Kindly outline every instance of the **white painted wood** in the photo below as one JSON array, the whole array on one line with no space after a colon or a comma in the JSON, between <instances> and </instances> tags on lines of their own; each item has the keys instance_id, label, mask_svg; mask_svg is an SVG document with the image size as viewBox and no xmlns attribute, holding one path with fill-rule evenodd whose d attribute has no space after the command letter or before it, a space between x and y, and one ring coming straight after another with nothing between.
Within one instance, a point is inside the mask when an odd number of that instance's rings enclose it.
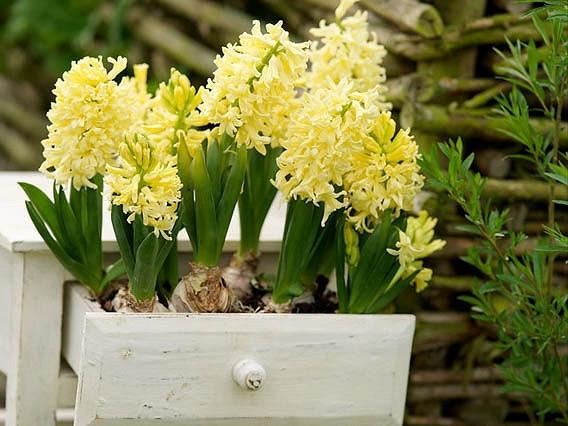
<instances>
[{"instance_id":1,"label":"white painted wood","mask_svg":"<svg viewBox=\"0 0 568 426\"><path fill-rule=\"evenodd\" d=\"M76 426L93 425L123 425L182 424L201 425L398 425L402 423L414 322L414 316L402 315L200 314L120 314L89 312L90 302L79 299L85 294L75 285L68 288L79 297L72 296L68 300L79 305L75 311L86 310L76 407ZM242 359L254 359L266 369L266 381L260 390L253 392L242 390L232 379L232 367ZM71 338L65 348L71 352L79 350L78 338ZM76 365L77 354L66 353L66 358Z\"/></svg>"},{"instance_id":2,"label":"white painted wood","mask_svg":"<svg viewBox=\"0 0 568 426\"><path fill-rule=\"evenodd\" d=\"M12 267L13 280L7 283L12 289L12 306L10 356L8 368L6 403L7 413L6 426L54 425L57 400L57 388L60 360L61 325L63 288L63 270L54 257L47 251L22 254Z\"/></svg>"},{"instance_id":3,"label":"white painted wood","mask_svg":"<svg viewBox=\"0 0 568 426\"><path fill-rule=\"evenodd\" d=\"M86 312L97 312L104 313L96 301L90 299L89 291L82 285L68 283L65 287L64 296L64 306L62 336L62 355L74 371L78 372L80 368L81 350L83 342L83 334Z\"/></svg>"},{"instance_id":4,"label":"white painted wood","mask_svg":"<svg viewBox=\"0 0 568 426\"><path fill-rule=\"evenodd\" d=\"M14 297L14 286L11 284L17 280L17 278L22 276L23 272L23 255L21 254L8 252L8 251L0 247L0 370L7 374L11 352L11 344L13 323Z\"/></svg>"},{"instance_id":5,"label":"white painted wood","mask_svg":"<svg viewBox=\"0 0 568 426\"><path fill-rule=\"evenodd\" d=\"M28 216L25 206L26 195L16 182L24 181L35 185L41 188L49 195L52 191L52 182L38 172L1 172L0 177L0 196L2 200L2 221L0 221L0 246L10 251L23 252L41 250L45 250L46 246ZM264 252L273 252L279 250L285 218L286 205L279 196L270 210L264 227L261 233L260 250ZM234 252L238 247L240 231L237 211L235 211L230 225L224 250ZM103 226L103 249L108 252L115 252L119 250L115 240L110 220L110 214L106 213L104 217ZM181 251L191 251L186 231L182 231L179 236L179 246Z\"/></svg>"},{"instance_id":6,"label":"white painted wood","mask_svg":"<svg viewBox=\"0 0 568 426\"><path fill-rule=\"evenodd\" d=\"M251 391L259 391L266 380L266 372L263 366L257 361L249 359L243 359L235 364L232 369L232 376L235 383L244 390Z\"/></svg>"}]
</instances>

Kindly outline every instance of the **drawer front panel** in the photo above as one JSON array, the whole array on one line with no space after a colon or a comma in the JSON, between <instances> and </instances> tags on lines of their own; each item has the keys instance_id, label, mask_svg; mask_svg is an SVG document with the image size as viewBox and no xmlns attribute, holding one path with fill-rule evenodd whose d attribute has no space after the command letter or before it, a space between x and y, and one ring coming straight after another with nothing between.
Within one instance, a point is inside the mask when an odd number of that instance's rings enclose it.
<instances>
[{"instance_id":1,"label":"drawer front panel","mask_svg":"<svg viewBox=\"0 0 568 426\"><path fill-rule=\"evenodd\" d=\"M240 419L246 424L284 424L369 424L401 424L405 397L411 344L414 328L414 317L398 315L378 316L236 314L190 315L176 314L154 315L126 315L102 313L87 313L77 404L78 424L112 424L113 419L146 419L161 424L182 423L192 419L200 424L221 424L228 419ZM239 387L233 379L232 368L243 359L253 360L264 368L266 376L259 390L251 391Z\"/></svg>"}]
</instances>

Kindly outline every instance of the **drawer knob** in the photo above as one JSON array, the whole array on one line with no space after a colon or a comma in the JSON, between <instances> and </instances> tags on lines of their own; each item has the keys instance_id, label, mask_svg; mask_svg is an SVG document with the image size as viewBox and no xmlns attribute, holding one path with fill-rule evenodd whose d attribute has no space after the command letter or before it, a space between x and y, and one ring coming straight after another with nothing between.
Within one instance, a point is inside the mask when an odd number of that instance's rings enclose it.
<instances>
[{"instance_id":1,"label":"drawer knob","mask_svg":"<svg viewBox=\"0 0 568 426\"><path fill-rule=\"evenodd\" d=\"M261 388L266 378L266 371L258 362L248 359L240 361L234 365L232 372L233 380L243 389L251 391L256 391Z\"/></svg>"}]
</instances>

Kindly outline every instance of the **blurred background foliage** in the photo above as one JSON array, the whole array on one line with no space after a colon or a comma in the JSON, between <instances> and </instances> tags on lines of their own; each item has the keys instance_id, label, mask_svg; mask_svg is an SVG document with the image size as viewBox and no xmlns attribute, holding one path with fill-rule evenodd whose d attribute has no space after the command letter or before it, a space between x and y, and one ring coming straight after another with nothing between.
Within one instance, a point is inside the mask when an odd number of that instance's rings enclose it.
<instances>
[{"instance_id":1,"label":"blurred background foliage","mask_svg":"<svg viewBox=\"0 0 568 426\"><path fill-rule=\"evenodd\" d=\"M214 68L213 60L224 44L236 41L239 34L250 29L253 18L270 23L281 19L294 38L307 38L320 19L332 16L338 0L89 0L0 0L0 170L36 169L41 161L40 141L46 134L46 112L52 100L51 91L56 80L69 66L71 60L87 55L127 55L130 64L143 61L150 65L150 88L168 77L172 65L189 75L194 85L204 84ZM390 100L401 126L410 127L423 149L451 137L463 137L465 154L476 153L474 168L488 178L484 195L492 198L498 206L510 209L509 229L525 232L529 237L518 250L532 251L546 221L547 185L534 179L535 169L510 157L520 149L502 130L504 123L494 112L496 95L509 92L512 85L499 77L503 61L494 48L507 51L505 39L527 41L534 39L538 49L544 49L538 32L524 13L534 5L510 0L360 0L361 8L368 10L372 28L389 52L386 62ZM424 206L440 219L438 230L448 245L429 262L436 273L430 287L421 293L407 292L397 309L417 313L418 320L408 398L407 425L496 425L523 426L531 423L525 411L526 401L516 395L501 393L502 375L493 365L504 357L494 344L497 330L470 319L470 307L458 297L470 294L476 271L458 258L479 242L461 230L464 223L456 204L437 194L427 194ZM555 265L555 288L565 292L568 280L568 266L561 255ZM535 111L534 126L547 133L551 124ZM566 116L561 127L561 147L564 151L568 143ZM568 215L565 209L558 212L560 227L567 233ZM566 185L556 192L560 198L568 198ZM528 96L530 107L536 108L536 100Z\"/></svg>"}]
</instances>

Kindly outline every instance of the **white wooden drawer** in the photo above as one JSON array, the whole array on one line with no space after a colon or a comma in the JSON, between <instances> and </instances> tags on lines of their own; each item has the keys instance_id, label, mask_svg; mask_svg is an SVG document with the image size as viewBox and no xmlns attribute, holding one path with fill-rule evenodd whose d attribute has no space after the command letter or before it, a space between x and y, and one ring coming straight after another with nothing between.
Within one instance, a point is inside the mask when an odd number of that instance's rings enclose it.
<instances>
[{"instance_id":1,"label":"white wooden drawer","mask_svg":"<svg viewBox=\"0 0 568 426\"><path fill-rule=\"evenodd\" d=\"M115 314L98 311L86 300L81 286L68 286L66 305L75 305L64 321L79 321L80 311L84 311L84 336L81 346L81 328L74 324L65 326L64 354L79 376L75 425L179 424L206 425L397 425L402 424L412 338L415 318L409 315L227 314ZM266 375L262 388L256 391L244 390L235 383L232 376L233 366L243 359L254 360L264 367Z\"/></svg>"}]
</instances>

